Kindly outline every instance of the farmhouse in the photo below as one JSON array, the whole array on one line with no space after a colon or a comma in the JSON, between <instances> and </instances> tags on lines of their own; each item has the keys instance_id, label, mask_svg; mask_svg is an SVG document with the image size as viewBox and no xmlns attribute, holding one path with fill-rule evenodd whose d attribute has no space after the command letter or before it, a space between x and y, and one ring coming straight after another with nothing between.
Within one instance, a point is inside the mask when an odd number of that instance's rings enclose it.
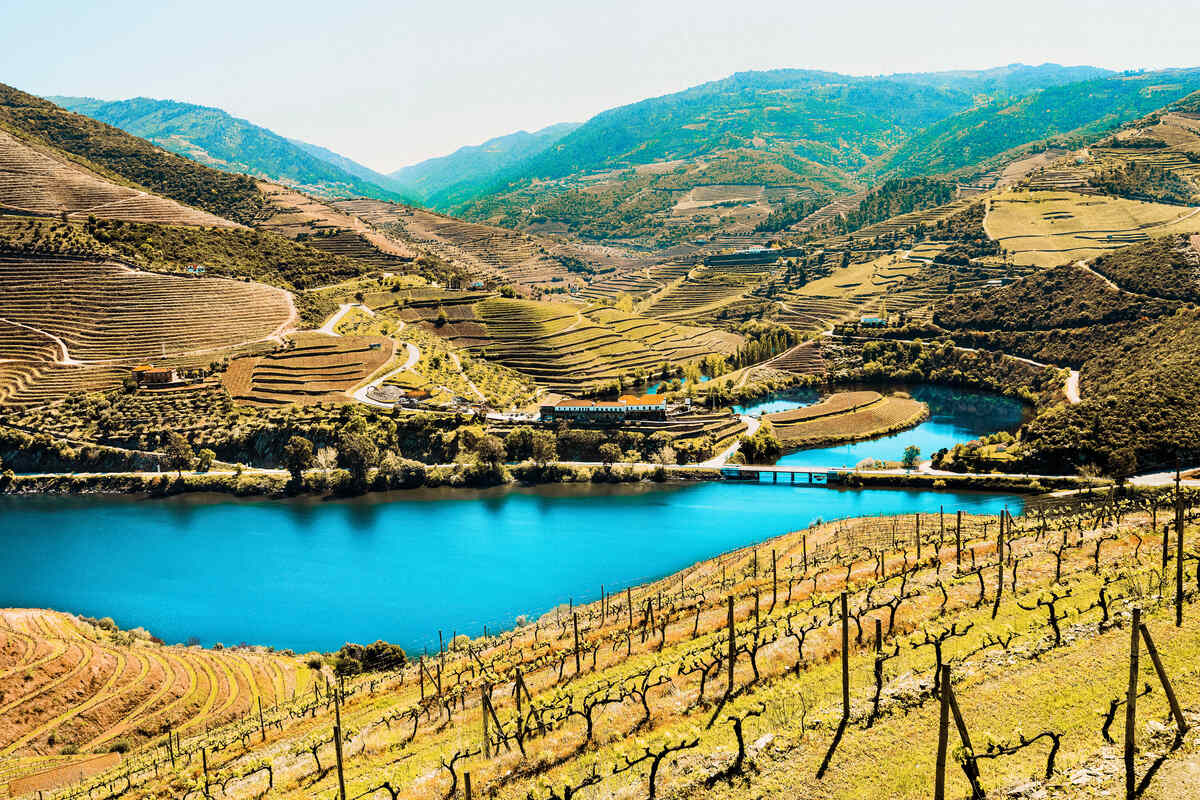
<instances>
[{"instance_id":1,"label":"farmhouse","mask_svg":"<svg viewBox=\"0 0 1200 800\"><path fill-rule=\"evenodd\" d=\"M541 420L547 421L564 420L599 423L619 423L629 419L656 419L663 420L667 418L666 402L660 395L623 395L615 401L595 401L566 398L554 404L541 406Z\"/></svg>"},{"instance_id":2,"label":"farmhouse","mask_svg":"<svg viewBox=\"0 0 1200 800\"><path fill-rule=\"evenodd\" d=\"M177 371L173 368L163 367L155 367L151 365L139 365L134 367L132 372L134 379L139 386L161 386L175 383L178 379Z\"/></svg>"}]
</instances>

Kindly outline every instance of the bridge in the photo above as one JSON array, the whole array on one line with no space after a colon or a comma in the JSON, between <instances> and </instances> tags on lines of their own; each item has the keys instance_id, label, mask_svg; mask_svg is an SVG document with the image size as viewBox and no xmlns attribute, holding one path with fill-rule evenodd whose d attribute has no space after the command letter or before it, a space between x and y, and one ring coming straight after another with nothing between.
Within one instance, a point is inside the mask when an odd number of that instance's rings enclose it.
<instances>
[{"instance_id":1,"label":"bridge","mask_svg":"<svg viewBox=\"0 0 1200 800\"><path fill-rule=\"evenodd\" d=\"M720 468L722 479L731 481L762 482L765 475L771 476L767 483L784 483L788 485L817 486L826 486L852 470L833 468L814 467L802 468L767 465L725 465Z\"/></svg>"}]
</instances>

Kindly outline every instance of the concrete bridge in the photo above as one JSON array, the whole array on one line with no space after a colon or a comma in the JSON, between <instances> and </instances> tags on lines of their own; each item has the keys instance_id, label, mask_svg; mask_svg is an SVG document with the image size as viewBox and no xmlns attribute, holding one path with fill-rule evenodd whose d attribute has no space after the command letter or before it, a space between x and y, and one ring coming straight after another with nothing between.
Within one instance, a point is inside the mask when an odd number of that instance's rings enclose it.
<instances>
[{"instance_id":1,"label":"concrete bridge","mask_svg":"<svg viewBox=\"0 0 1200 800\"><path fill-rule=\"evenodd\" d=\"M720 467L722 479L730 481L762 482L765 475L771 476L764 482L809 486L827 486L831 480L835 481L844 473L852 472L852 470L831 468L813 467L802 468L768 465L727 465Z\"/></svg>"}]
</instances>

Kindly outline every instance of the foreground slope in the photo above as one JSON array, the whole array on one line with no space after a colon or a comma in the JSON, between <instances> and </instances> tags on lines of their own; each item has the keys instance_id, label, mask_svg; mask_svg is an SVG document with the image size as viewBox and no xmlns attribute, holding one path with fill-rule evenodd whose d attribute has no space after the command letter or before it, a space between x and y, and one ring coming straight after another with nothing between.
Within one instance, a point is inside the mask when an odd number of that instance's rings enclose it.
<instances>
[{"instance_id":1,"label":"foreground slope","mask_svg":"<svg viewBox=\"0 0 1200 800\"><path fill-rule=\"evenodd\" d=\"M1158 537L1148 536L1151 519L1126 502L1101 496L1029 505L1026 515L1007 521L1002 560L997 558L998 518L938 514L839 521L800 531L698 564L658 582L614 593L591 605L560 607L512 632L456 643L446 651L396 671L347 676L341 699L342 775L335 764L333 692L302 696L223 728L183 737L170 756L163 747L141 749L104 774L50 797L83 796L108 781L118 797L201 796L206 782L231 798L332 796L343 778L348 797L462 797L467 772L475 795L501 798L664 797L928 798L932 792L938 726L936 676L945 664L975 751L957 751L976 765L987 792L1075 798L1118 788L1122 775L1107 736L1120 740L1120 714L1110 730L1103 716L1117 708L1128 681L1130 610L1138 606L1193 729L1171 749L1165 700L1149 663L1137 677L1153 687L1138 703L1138 768L1158 797L1181 796L1163 779L1200 750L1200 687L1193 667L1200 631L1190 588L1182 628L1171 625L1172 608L1160 592ZM842 711L840 661L843 637L848 646L849 724L830 751ZM949 760L948 797L966 796L968 788L961 760ZM844 634L837 597L844 591L848 613Z\"/></svg>"}]
</instances>

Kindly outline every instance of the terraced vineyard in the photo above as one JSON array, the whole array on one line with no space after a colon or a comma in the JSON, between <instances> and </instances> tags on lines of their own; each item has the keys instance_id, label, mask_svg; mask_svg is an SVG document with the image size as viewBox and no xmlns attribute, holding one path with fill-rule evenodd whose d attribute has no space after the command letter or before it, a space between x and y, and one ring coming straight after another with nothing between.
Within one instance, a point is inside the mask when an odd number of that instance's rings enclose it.
<instances>
[{"instance_id":1,"label":"terraced vineyard","mask_svg":"<svg viewBox=\"0 0 1200 800\"><path fill-rule=\"evenodd\" d=\"M479 346L479 351L486 357L529 376L540 384L556 391L575 392L592 389L622 377L657 371L664 363L679 364L711 352L732 352L740 342L740 337L712 330L665 324L606 309L585 310L571 305L494 298L479 303L475 310L487 331L488 343Z\"/></svg>"},{"instance_id":2,"label":"terraced vineyard","mask_svg":"<svg viewBox=\"0 0 1200 800\"><path fill-rule=\"evenodd\" d=\"M619 250L609 247L561 243L556 240L483 224L467 222L420 209L372 200L354 200L334 202L335 207L356 215L384 231L432 252L449 261L459 263L481 277L492 277L523 286L549 289L585 284L583 270L608 269L634 264L637 259Z\"/></svg>"},{"instance_id":3,"label":"terraced vineyard","mask_svg":"<svg viewBox=\"0 0 1200 800\"><path fill-rule=\"evenodd\" d=\"M242 717L307 695L322 678L294 656L272 654L260 648L208 649L157 644L145 631L120 632L109 621L98 623L60 612L0 609L0 797L24 795L50 789L121 760L117 753L99 760L94 754L106 754L116 746L123 750L164 738L168 730L186 737ZM77 749L79 755L56 755L66 748Z\"/></svg>"},{"instance_id":4,"label":"terraced vineyard","mask_svg":"<svg viewBox=\"0 0 1200 800\"><path fill-rule=\"evenodd\" d=\"M6 298L0 317L9 329L20 328L21 335L0 339L0 402L12 405L42 404L74 390L93 390L119 384L135 364L145 361L207 363L244 344L278 335L295 319L290 297L286 292L257 284L214 278L185 278L140 272L116 263L66 259L0 257L0 293Z\"/></svg>"},{"instance_id":5,"label":"terraced vineyard","mask_svg":"<svg viewBox=\"0 0 1200 800\"><path fill-rule=\"evenodd\" d=\"M184 225L235 227L234 223L217 216L100 176L50 148L36 146L21 140L4 130L0 130L0 208L42 215L57 215L64 213L77 219L89 216L111 219Z\"/></svg>"},{"instance_id":6,"label":"terraced vineyard","mask_svg":"<svg viewBox=\"0 0 1200 800\"><path fill-rule=\"evenodd\" d=\"M713 310L743 297L763 280L774 268L769 265L748 264L744 265L701 266L693 267L680 282L671 285L664 291L651 297L643 309L648 315L669 320L682 321L696 314Z\"/></svg>"},{"instance_id":7,"label":"terraced vineyard","mask_svg":"<svg viewBox=\"0 0 1200 800\"><path fill-rule=\"evenodd\" d=\"M287 187L263 182L258 185L268 201L271 210L260 226L324 251L352 258L375 267L397 269L418 255L412 247L383 233L350 212L346 212Z\"/></svg>"},{"instance_id":8,"label":"terraced vineyard","mask_svg":"<svg viewBox=\"0 0 1200 800\"><path fill-rule=\"evenodd\" d=\"M1015 263L1041 266L1049 266L1092 257L1163 234L1200 232L1200 215L1196 209L1103 196L1090 196L1072 192L1003 193L994 198L985 226L989 235L1012 253Z\"/></svg>"},{"instance_id":9,"label":"terraced vineyard","mask_svg":"<svg viewBox=\"0 0 1200 800\"><path fill-rule=\"evenodd\" d=\"M804 529L694 565L660 581L609 594L589 605L562 606L505 634L464 641L396 671L348 677L342 689L304 697L205 734L194 730L173 748L142 748L111 769L47 796L49 800L83 797L109 786L118 794L201 796L206 784L228 798L333 796L344 781L347 797L463 797L467 772L474 794L502 799L562 797L588 786L585 797L736 797L860 798L886 787L889 798L924 800L933 794L943 679L949 680L964 727L979 745L945 766L947 797L967 796L973 778L997 797L1014 792L1069 798L1117 794L1122 780L1119 752L1109 743L1120 736L1120 701L1127 689L1131 612L1137 606L1192 729L1170 750L1173 721L1151 665L1144 661L1133 685L1154 684L1137 702L1137 771L1157 793L1200 755L1195 655L1200 646L1194 592L1186 591L1182 626L1174 627L1151 515L1124 501L1080 497L1029 505L1024 517L988 517L940 513L844 520Z\"/></svg>"},{"instance_id":10,"label":"terraced vineyard","mask_svg":"<svg viewBox=\"0 0 1200 800\"><path fill-rule=\"evenodd\" d=\"M926 405L905 396L885 396L872 391L836 393L816 404L800 409L772 414L765 417L773 426L780 441L790 446L809 446L868 438L915 425L929 414Z\"/></svg>"},{"instance_id":11,"label":"terraced vineyard","mask_svg":"<svg viewBox=\"0 0 1200 800\"><path fill-rule=\"evenodd\" d=\"M235 402L257 405L309 404L323 402L348 402L350 391L382 368L394 356L394 341L384 336L335 336L317 332L303 332L290 335L284 346L276 352L258 357L237 359L230 364L223 377L224 386Z\"/></svg>"}]
</instances>

